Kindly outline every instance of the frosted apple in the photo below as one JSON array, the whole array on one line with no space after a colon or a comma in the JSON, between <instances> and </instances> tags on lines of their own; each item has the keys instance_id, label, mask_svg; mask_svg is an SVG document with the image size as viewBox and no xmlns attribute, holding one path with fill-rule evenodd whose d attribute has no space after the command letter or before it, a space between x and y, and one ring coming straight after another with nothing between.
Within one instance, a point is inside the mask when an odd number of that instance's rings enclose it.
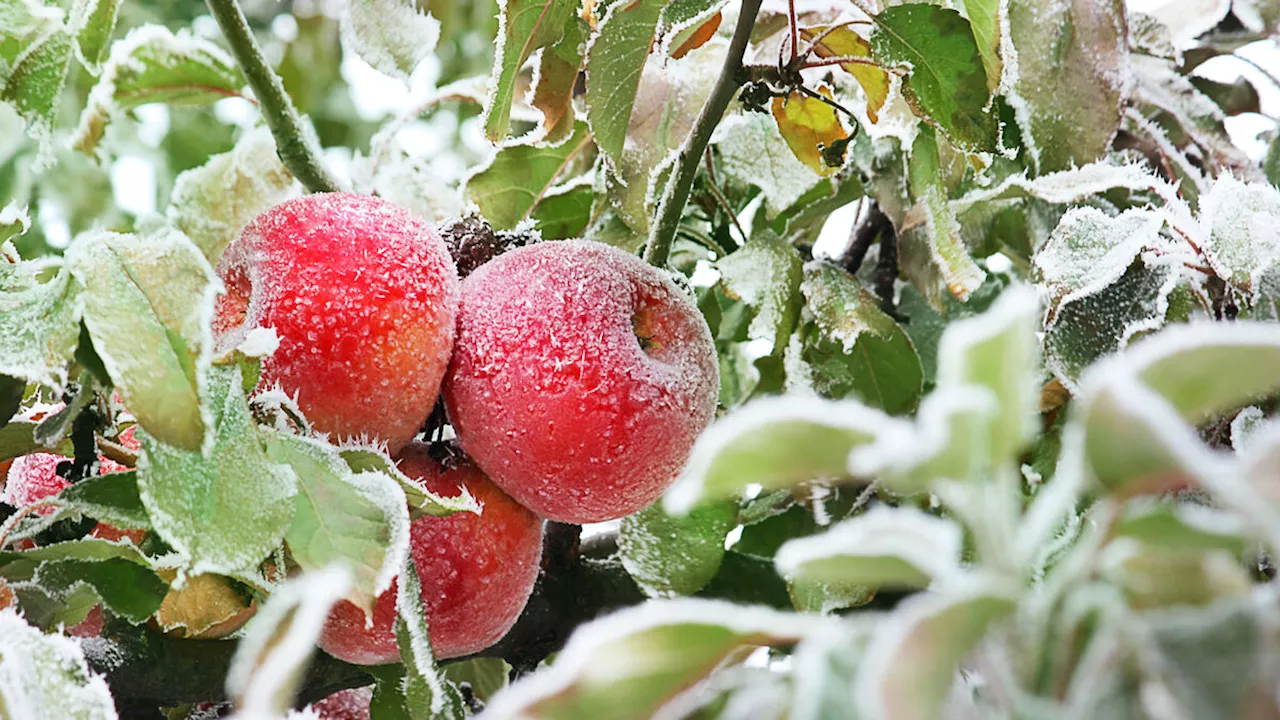
<instances>
[{"instance_id":1,"label":"frosted apple","mask_svg":"<svg viewBox=\"0 0 1280 720\"><path fill-rule=\"evenodd\" d=\"M465 461L446 471L428 455L424 444L414 444L407 447L399 463L400 470L438 494L453 496L464 486L483 506L482 514L462 513L443 518L422 517L411 522L410 553L420 580L432 647L436 657L446 658L472 654L497 642L514 624L530 596L539 569L543 521L501 491L473 465ZM348 601L340 601L331 612L319 641L320 647L335 657L357 664L384 664L400 660L394 631L397 589L395 585L376 599L371 626L367 626L365 612Z\"/></svg>"},{"instance_id":2,"label":"frosted apple","mask_svg":"<svg viewBox=\"0 0 1280 720\"><path fill-rule=\"evenodd\" d=\"M228 290L217 302L214 327L219 352L235 347L255 327L273 328L281 341L276 352L264 361L259 387L279 386L296 397L302 410L317 429L340 438L367 436L385 442L394 450L409 442L433 408L453 345L458 286L455 267L444 244L428 223L389 203L370 196L338 193L310 195L280 204L253 220L220 258L217 270Z\"/></svg>"},{"instance_id":3,"label":"frosted apple","mask_svg":"<svg viewBox=\"0 0 1280 720\"><path fill-rule=\"evenodd\" d=\"M463 282L456 347L445 386L446 407L461 446L504 492L545 518L572 523L599 522L631 514L656 500L679 473L696 438L714 416L719 382L716 355L710 331L694 302L661 272L620 249L589 241L545 242L507 252L482 266Z\"/></svg>"}]
</instances>

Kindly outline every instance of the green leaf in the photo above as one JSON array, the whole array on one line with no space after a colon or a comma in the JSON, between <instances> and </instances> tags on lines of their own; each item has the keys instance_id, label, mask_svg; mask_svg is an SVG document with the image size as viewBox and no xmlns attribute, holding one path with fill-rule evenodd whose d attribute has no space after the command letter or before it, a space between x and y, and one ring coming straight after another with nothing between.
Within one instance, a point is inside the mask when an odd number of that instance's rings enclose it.
<instances>
[{"instance_id":1,"label":"green leaf","mask_svg":"<svg viewBox=\"0 0 1280 720\"><path fill-rule=\"evenodd\" d=\"M176 35L166 28L155 25L145 25L133 28L125 38L114 43L100 79L94 87L71 140L73 147L87 154L95 154L108 122L115 116L138 106L158 102L182 105L207 105L225 97L239 97L245 82L236 62L213 42L184 32Z\"/></svg>"},{"instance_id":2,"label":"green leaf","mask_svg":"<svg viewBox=\"0 0 1280 720\"><path fill-rule=\"evenodd\" d=\"M59 388L66 382L66 366L76 347L83 304L81 285L60 261L45 259L26 262L12 262L0 256L0 374Z\"/></svg>"},{"instance_id":3,"label":"green leaf","mask_svg":"<svg viewBox=\"0 0 1280 720\"><path fill-rule=\"evenodd\" d=\"M775 560L779 572L790 581L834 585L857 585L869 588L924 588L936 581L946 580L960 573L961 527L950 520L929 515L911 508L892 508L876 507L863 514L835 525L828 532L788 541L778 551Z\"/></svg>"},{"instance_id":4,"label":"green leaf","mask_svg":"<svg viewBox=\"0 0 1280 720\"><path fill-rule=\"evenodd\" d=\"M488 101L486 105L484 125L486 136L494 143L506 137L520 69L532 54L539 49L556 45L566 33L566 27L571 24L576 3L569 0L506 0L500 7L500 27L497 40L497 55L494 62Z\"/></svg>"},{"instance_id":5,"label":"green leaf","mask_svg":"<svg viewBox=\"0 0 1280 720\"><path fill-rule=\"evenodd\" d=\"M941 163L935 134L927 128L922 128L913 145L908 168L910 190L918 204L908 212L903 225L921 225L927 242L929 257L951 295L963 303L982 285L986 274L972 259L961 235L961 228L947 197L941 178ZM909 234L899 242L907 242L912 238Z\"/></svg>"},{"instance_id":6,"label":"green leaf","mask_svg":"<svg viewBox=\"0 0 1280 720\"><path fill-rule=\"evenodd\" d=\"M0 101L8 102L27 121L29 135L41 142L42 150L38 165L45 164L51 152L50 144L57 105L63 89L73 50L73 38L59 22L28 45L14 59L5 79L0 89Z\"/></svg>"},{"instance_id":7,"label":"green leaf","mask_svg":"<svg viewBox=\"0 0 1280 720\"><path fill-rule=\"evenodd\" d=\"M1091 206L1071 208L1063 216L1045 244L1032 258L1040 285L1045 288L1053 306L1100 292L1123 276L1141 251L1163 245L1160 235L1164 222L1163 216L1155 211L1143 209L1129 209L1114 218Z\"/></svg>"},{"instance_id":8,"label":"green leaf","mask_svg":"<svg viewBox=\"0 0 1280 720\"><path fill-rule=\"evenodd\" d=\"M19 206L18 201L11 201L0 210L0 256L7 261L17 262L18 258L12 247L5 247L6 242L25 234L30 230L32 223L27 206Z\"/></svg>"},{"instance_id":9,"label":"green leaf","mask_svg":"<svg viewBox=\"0 0 1280 720\"><path fill-rule=\"evenodd\" d=\"M507 686L511 670L511 666L501 658L480 657L451 663L442 668L441 672L448 681L456 685L464 682L468 683L474 696L483 702L487 702L497 692Z\"/></svg>"},{"instance_id":10,"label":"green leaf","mask_svg":"<svg viewBox=\"0 0 1280 720\"><path fill-rule=\"evenodd\" d=\"M571 181L563 185L552 188L546 192L535 207L531 215L536 227L544 239L553 240L580 237L591 219L596 193L591 183Z\"/></svg>"},{"instance_id":11,"label":"green leaf","mask_svg":"<svg viewBox=\"0 0 1280 720\"><path fill-rule=\"evenodd\" d=\"M101 475L85 479L63 490L59 495L60 502L90 517L119 528L151 529L150 519L140 497L137 480L137 471L128 471Z\"/></svg>"},{"instance_id":12,"label":"green leaf","mask_svg":"<svg viewBox=\"0 0 1280 720\"><path fill-rule=\"evenodd\" d=\"M234 699L238 711L251 717L279 717L288 713L294 704L295 695L305 679L305 674L330 609L346 592L350 577L343 567L331 567L323 570L306 573L291 579L275 590L245 627L226 675L226 692Z\"/></svg>"},{"instance_id":13,"label":"green leaf","mask_svg":"<svg viewBox=\"0 0 1280 720\"><path fill-rule=\"evenodd\" d=\"M38 571L38 581L45 588L58 590L64 593L71 592L82 584L90 586L104 605L113 613L136 625L144 622L158 610L169 588L168 584L149 568L121 558L110 558L97 561L69 560L45 563Z\"/></svg>"},{"instance_id":14,"label":"green leaf","mask_svg":"<svg viewBox=\"0 0 1280 720\"><path fill-rule=\"evenodd\" d=\"M279 547L293 519L298 480L292 469L271 462L244 398L239 366L213 367L209 381L209 393L214 421L211 426L216 440L209 455L168 446L142 430L137 432L144 451L138 466L138 488L156 533L189 563L188 574L214 573L235 576L248 572Z\"/></svg>"},{"instance_id":15,"label":"green leaf","mask_svg":"<svg viewBox=\"0 0 1280 720\"><path fill-rule=\"evenodd\" d=\"M481 513L481 507L464 487L458 496L441 496L427 490L422 485L407 477L383 451L365 447L341 447L339 453L350 469L356 473L377 472L388 476L396 481L408 502L410 517L415 519L424 515L443 517L459 512Z\"/></svg>"},{"instance_id":16,"label":"green leaf","mask_svg":"<svg viewBox=\"0 0 1280 720\"><path fill-rule=\"evenodd\" d=\"M840 478L848 475L847 462L850 450L871 442L881 433L901 426L902 422L873 409L852 401L829 401L816 398L786 397L758 400L719 420L700 436L692 451L684 472L666 494L666 509L673 513L682 513L707 500L731 497L750 484L757 483L768 489L785 488L824 478Z\"/></svg>"},{"instance_id":17,"label":"green leaf","mask_svg":"<svg viewBox=\"0 0 1280 720\"><path fill-rule=\"evenodd\" d=\"M621 720L648 718L674 696L709 675L723 661L743 649L763 645L792 643L820 627L820 619L715 601L684 599L656 602L628 608L578 628L550 668L513 684L494 698L485 711L493 716L555 719L586 718Z\"/></svg>"},{"instance_id":18,"label":"green leaf","mask_svg":"<svg viewBox=\"0 0 1280 720\"><path fill-rule=\"evenodd\" d=\"M535 79L531 103L544 117L540 125L548 142L558 142L568 137L574 129L575 119L573 100L590 28L584 19L574 16L564 24L563 35L555 44L546 48L543 52Z\"/></svg>"},{"instance_id":19,"label":"green leaf","mask_svg":"<svg viewBox=\"0 0 1280 720\"><path fill-rule=\"evenodd\" d=\"M1280 239L1271 229L1280 219L1280 191L1265 183L1244 183L1225 173L1214 184L1201 203L1201 220L1208 232L1205 250L1209 261L1219 275L1250 295L1255 304L1260 297L1263 276L1280 262Z\"/></svg>"},{"instance_id":20,"label":"green leaf","mask_svg":"<svg viewBox=\"0 0 1280 720\"><path fill-rule=\"evenodd\" d=\"M407 81L419 62L432 53L440 37L440 22L429 15L421 13L412 0L350 0L342 16L342 40L346 49L355 53L375 69L387 75Z\"/></svg>"},{"instance_id":21,"label":"green leaf","mask_svg":"<svg viewBox=\"0 0 1280 720\"><path fill-rule=\"evenodd\" d=\"M454 685L440 674L436 666L428 635L428 625L425 608L422 601L422 589L414 561L407 561L400 577L397 599L396 637L404 667L404 677L399 686L401 703L409 718L460 719L467 717L460 692Z\"/></svg>"},{"instance_id":22,"label":"green leaf","mask_svg":"<svg viewBox=\"0 0 1280 720\"><path fill-rule=\"evenodd\" d=\"M695 593L707 584L718 571L725 552L725 537L737 525L738 501L733 499L698 507L686 515L675 517L667 514L659 503L623 519L618 533L619 555L626 570L646 594L652 597L673 597Z\"/></svg>"},{"instance_id":23,"label":"green leaf","mask_svg":"<svg viewBox=\"0 0 1280 720\"><path fill-rule=\"evenodd\" d=\"M1164 324L1170 294L1176 285L1178 273L1174 260L1139 257L1117 280L1091 294L1076 294L1058 304L1056 311L1046 316L1044 331L1044 355L1046 365L1068 389L1077 390L1081 376L1089 366L1104 356L1123 350L1138 334L1158 329Z\"/></svg>"},{"instance_id":24,"label":"green leaf","mask_svg":"<svg viewBox=\"0 0 1280 720\"><path fill-rule=\"evenodd\" d=\"M197 248L178 231L162 230L146 235L124 235L102 231L81 237L67 250L67 265L84 287L84 321L96 349L126 405L150 435L172 446L194 450L206 445L209 420L203 408L207 368L212 350L211 324L214 298L220 286L209 264Z\"/></svg>"},{"instance_id":25,"label":"green leaf","mask_svg":"<svg viewBox=\"0 0 1280 720\"><path fill-rule=\"evenodd\" d=\"M1184 419L1194 423L1201 423L1222 413L1271 396L1280 388L1280 327L1274 324L1241 321L1233 323L1178 326L1136 346L1127 356L1125 362L1144 384L1165 398Z\"/></svg>"},{"instance_id":26,"label":"green leaf","mask_svg":"<svg viewBox=\"0 0 1280 720\"><path fill-rule=\"evenodd\" d=\"M991 92L996 92L1000 84L1003 72L1003 60L1001 54L1002 16L1007 14L1007 10L1002 10L999 0L963 0L959 5L965 12L969 21L984 68L988 87Z\"/></svg>"},{"instance_id":27,"label":"green leaf","mask_svg":"<svg viewBox=\"0 0 1280 720\"><path fill-rule=\"evenodd\" d=\"M5 658L4 671L0 673L0 706L10 718L32 718L55 717L70 720L95 720L116 717L115 705L105 678L90 673L80 644L74 639L56 634L47 635L26 622L15 608L0 610L0 657Z\"/></svg>"},{"instance_id":28,"label":"green leaf","mask_svg":"<svg viewBox=\"0 0 1280 720\"><path fill-rule=\"evenodd\" d=\"M716 129L714 146L720 154L720 164L727 178L744 185L759 187L765 198L765 214L767 219L772 219L787 210L823 179L796 157L780 134L772 117L761 113L747 113L727 116Z\"/></svg>"},{"instance_id":29,"label":"green leaf","mask_svg":"<svg viewBox=\"0 0 1280 720\"><path fill-rule=\"evenodd\" d=\"M568 163L592 142L586 123L578 122L571 137L561 143L553 145L538 142L508 144L499 149L490 162L473 173L466 181L466 196L478 205L483 215L496 230L512 229L522 220L528 217Z\"/></svg>"},{"instance_id":30,"label":"green leaf","mask_svg":"<svg viewBox=\"0 0 1280 720\"><path fill-rule=\"evenodd\" d=\"M0 432L4 429L20 410L27 383L22 379L0 374ZM0 439L0 448L5 447L5 442ZM1 448L0 455L4 452Z\"/></svg>"},{"instance_id":31,"label":"green leaf","mask_svg":"<svg viewBox=\"0 0 1280 720\"><path fill-rule=\"evenodd\" d=\"M655 39L660 15L668 0L630 0L610 5L587 49L586 66L586 102L588 123L602 153L614 163L620 162L644 68Z\"/></svg>"},{"instance_id":32,"label":"green leaf","mask_svg":"<svg viewBox=\"0 0 1280 720\"><path fill-rule=\"evenodd\" d=\"M110 39L115 29L120 6L120 0L74 0L68 20L68 27L76 36L76 50L79 60L92 74L97 75L101 70L102 64L106 59L110 44Z\"/></svg>"},{"instance_id":33,"label":"green leaf","mask_svg":"<svg viewBox=\"0 0 1280 720\"><path fill-rule=\"evenodd\" d=\"M851 393L863 402L892 414L903 414L915 408L923 388L923 373L920 359L905 331L879 308L879 299L859 286L857 281L840 267L826 262L813 262L805 266L802 290L814 322L804 332L803 358L810 368L811 383L816 391L825 397L842 398Z\"/></svg>"},{"instance_id":34,"label":"green leaf","mask_svg":"<svg viewBox=\"0 0 1280 720\"><path fill-rule=\"evenodd\" d=\"M870 635L863 629L842 625L827 632L813 634L800 643L792 656L794 688L789 720L829 720L833 718L846 718L850 720L861 720L854 705L854 698L849 688L849 680L858 675Z\"/></svg>"},{"instance_id":35,"label":"green leaf","mask_svg":"<svg viewBox=\"0 0 1280 720\"><path fill-rule=\"evenodd\" d=\"M396 482L385 474L374 471L353 473L334 446L311 439L274 431L268 435L268 457L293 468L299 479L294 517L285 538L292 557L304 571L318 570L336 563L344 564L353 574L347 599L371 613L375 598L390 587L408 552L409 518L403 493Z\"/></svg>"},{"instance_id":36,"label":"green leaf","mask_svg":"<svg viewBox=\"0 0 1280 720\"><path fill-rule=\"evenodd\" d=\"M923 720L939 717L942 704L951 688L959 662L983 637L991 625L1012 613L1016 605L1016 596L992 578L974 578L971 582L947 592L918 594L902 603L889 619L879 625L864 658L863 668L854 687L854 695L866 716L903 720Z\"/></svg>"},{"instance_id":37,"label":"green leaf","mask_svg":"<svg viewBox=\"0 0 1280 720\"><path fill-rule=\"evenodd\" d=\"M1127 81L1130 76L1124 3L1119 0L1104 2L1073 0L1044 7L1012 2L1008 7L1007 28L1016 56L1003 58L1011 67L1008 75L1014 87L1010 98L1025 146L1042 174L1088 164L1104 156L1120 125Z\"/></svg>"},{"instance_id":38,"label":"green leaf","mask_svg":"<svg viewBox=\"0 0 1280 720\"><path fill-rule=\"evenodd\" d=\"M874 55L881 63L908 66L911 72L904 84L904 91L914 110L927 121L937 126L958 146L970 152L994 152L997 144L997 120L986 108L990 95L982 58L969 22L956 11L932 5L913 4L887 8L877 16L871 40Z\"/></svg>"},{"instance_id":39,"label":"green leaf","mask_svg":"<svg viewBox=\"0 0 1280 720\"><path fill-rule=\"evenodd\" d=\"M238 236L245 225L262 212L298 194L298 187L292 176L279 160L274 140L264 125L248 131L239 139L232 151L211 157L204 165L181 173L175 180L168 217L199 248L211 265L216 265L224 249Z\"/></svg>"},{"instance_id":40,"label":"green leaf","mask_svg":"<svg viewBox=\"0 0 1280 720\"><path fill-rule=\"evenodd\" d=\"M765 230L756 233L747 244L716 262L715 266L721 275L721 283L726 293L731 299L740 300L755 311L748 330L749 339L764 339L771 343L773 354L780 353L786 345L799 317L802 304L800 289L803 278L803 261L794 247L771 231Z\"/></svg>"},{"instance_id":41,"label":"green leaf","mask_svg":"<svg viewBox=\"0 0 1280 720\"><path fill-rule=\"evenodd\" d=\"M937 384L940 389L976 386L990 390L996 402L991 441L987 443L996 459L1011 458L1040 432L1039 406L1040 386L1039 352L1035 327L1038 311L1036 297L1024 286L1015 286L1004 291L992 308L982 315L951 323L940 340Z\"/></svg>"},{"instance_id":42,"label":"green leaf","mask_svg":"<svg viewBox=\"0 0 1280 720\"><path fill-rule=\"evenodd\" d=\"M1131 538L1117 538L1107 545L1097 560L1099 576L1119 589L1124 595L1128 605L1138 610L1185 606L1206 606L1219 599L1247 594L1252 583L1249 573L1240 563L1238 554L1219 549L1209 550L1194 550L1147 545Z\"/></svg>"},{"instance_id":43,"label":"green leaf","mask_svg":"<svg viewBox=\"0 0 1280 720\"><path fill-rule=\"evenodd\" d=\"M1239 518L1229 513L1192 503L1151 501L1143 503L1134 502L1128 505L1115 527L1115 536L1133 538L1148 545L1180 550L1226 550L1237 556L1243 555L1248 545L1247 532Z\"/></svg>"},{"instance_id":44,"label":"green leaf","mask_svg":"<svg viewBox=\"0 0 1280 720\"><path fill-rule=\"evenodd\" d=\"M130 543L117 543L90 537L79 540L55 543L22 551L9 551L0 553L0 565L17 561L40 562L82 561L89 562L100 562L117 559L124 560L143 567L151 567L151 562L137 547Z\"/></svg>"}]
</instances>

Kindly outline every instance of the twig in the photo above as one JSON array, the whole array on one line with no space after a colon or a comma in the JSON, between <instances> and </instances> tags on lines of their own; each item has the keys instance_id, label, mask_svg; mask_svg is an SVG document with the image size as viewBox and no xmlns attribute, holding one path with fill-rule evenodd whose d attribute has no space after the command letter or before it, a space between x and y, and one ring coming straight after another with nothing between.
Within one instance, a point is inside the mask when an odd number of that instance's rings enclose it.
<instances>
[{"instance_id":1,"label":"twig","mask_svg":"<svg viewBox=\"0 0 1280 720\"><path fill-rule=\"evenodd\" d=\"M674 174L666 186L645 251L645 260L656 266L665 266L680 222L681 215L689 197L700 160L715 128L721 119L740 84L739 71L762 0L743 0L735 30L721 72L713 89L699 115L693 130L681 148Z\"/></svg>"},{"instance_id":2,"label":"twig","mask_svg":"<svg viewBox=\"0 0 1280 720\"><path fill-rule=\"evenodd\" d=\"M340 185L328 172L319 158L319 151L306 131L301 118L286 92L279 76L274 72L256 41L245 17L236 0L206 0L207 5L222 31L257 98L264 118L276 142L278 156L291 173L311 192L334 192L342 189Z\"/></svg>"},{"instance_id":3,"label":"twig","mask_svg":"<svg viewBox=\"0 0 1280 720\"><path fill-rule=\"evenodd\" d=\"M850 242L840 259L840 264L851 276L857 274L871 245L886 228L891 226L888 218L879 208L878 204L872 201L869 205L866 217L856 227Z\"/></svg>"},{"instance_id":4,"label":"twig","mask_svg":"<svg viewBox=\"0 0 1280 720\"><path fill-rule=\"evenodd\" d=\"M797 59L798 53L798 22L795 4L795 0L788 0L788 18L789 30L790 52L790 61L793 62Z\"/></svg>"},{"instance_id":5,"label":"twig","mask_svg":"<svg viewBox=\"0 0 1280 720\"><path fill-rule=\"evenodd\" d=\"M55 498L47 498L25 506L20 508L12 515L8 518L0 528L0 551L4 548L8 541L9 536L17 526L21 520L35 512L50 507L56 507L58 504Z\"/></svg>"},{"instance_id":6,"label":"twig","mask_svg":"<svg viewBox=\"0 0 1280 720\"><path fill-rule=\"evenodd\" d=\"M899 273L897 237L891 222L881 235L879 250L879 256L874 275L874 284L875 294L880 298L882 310L895 319L899 318L894 302L894 296L895 284Z\"/></svg>"}]
</instances>

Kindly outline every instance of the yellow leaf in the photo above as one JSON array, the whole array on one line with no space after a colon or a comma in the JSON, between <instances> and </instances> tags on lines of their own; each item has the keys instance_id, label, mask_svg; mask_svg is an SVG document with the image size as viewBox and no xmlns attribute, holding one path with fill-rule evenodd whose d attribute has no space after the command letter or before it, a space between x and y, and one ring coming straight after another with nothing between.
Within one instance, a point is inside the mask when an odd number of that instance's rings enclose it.
<instances>
[{"instance_id":1,"label":"yellow leaf","mask_svg":"<svg viewBox=\"0 0 1280 720\"><path fill-rule=\"evenodd\" d=\"M182 589L170 589L154 617L155 625L165 633L177 637L212 639L223 637L240 628L256 612L256 605L248 600L224 577L211 574L190 576ZM171 569L160 569L157 573L166 581L172 583L177 573Z\"/></svg>"},{"instance_id":2,"label":"yellow leaf","mask_svg":"<svg viewBox=\"0 0 1280 720\"><path fill-rule=\"evenodd\" d=\"M873 122L878 122L878 113L886 102L890 83L889 75L882 69L873 65L851 62L839 65L858 81L867 96L867 116ZM871 58L871 49L868 41L847 26L836 29L824 37L814 49L814 54L821 58L844 57ZM826 25L799 29L799 33L805 41L811 42L828 29Z\"/></svg>"},{"instance_id":3,"label":"yellow leaf","mask_svg":"<svg viewBox=\"0 0 1280 720\"><path fill-rule=\"evenodd\" d=\"M672 59L680 59L692 50L700 47L714 37L722 21L721 13L717 12L706 21L700 25L676 48L671 53Z\"/></svg>"},{"instance_id":4,"label":"yellow leaf","mask_svg":"<svg viewBox=\"0 0 1280 720\"><path fill-rule=\"evenodd\" d=\"M782 136L796 157L820 175L829 177L839 169L825 163L822 150L848 138L848 134L838 118L835 108L819 99L793 91L786 97L775 97L772 101L772 112ZM831 96L830 89L823 87L819 91L827 97Z\"/></svg>"}]
</instances>

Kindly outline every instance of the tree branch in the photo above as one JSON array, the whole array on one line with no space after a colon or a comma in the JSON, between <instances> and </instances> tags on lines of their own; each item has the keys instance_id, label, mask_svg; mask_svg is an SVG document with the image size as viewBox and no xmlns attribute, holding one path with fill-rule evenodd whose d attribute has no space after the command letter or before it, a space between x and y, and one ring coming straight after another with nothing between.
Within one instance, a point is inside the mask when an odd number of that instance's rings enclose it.
<instances>
[{"instance_id":1,"label":"tree branch","mask_svg":"<svg viewBox=\"0 0 1280 720\"><path fill-rule=\"evenodd\" d=\"M745 51L763 0L743 0L734 34L719 77L700 113L693 130L681 148L673 174L666 186L644 254L645 260L656 266L665 266L702 156L716 127L741 83L739 73Z\"/></svg>"},{"instance_id":2,"label":"tree branch","mask_svg":"<svg viewBox=\"0 0 1280 720\"><path fill-rule=\"evenodd\" d=\"M276 142L278 156L291 173L311 192L336 192L343 188L328 172L319 158L319 149L303 124L301 117L285 91L281 80L271 67L255 39L237 0L206 0L207 5L222 31L257 98L261 112Z\"/></svg>"}]
</instances>

